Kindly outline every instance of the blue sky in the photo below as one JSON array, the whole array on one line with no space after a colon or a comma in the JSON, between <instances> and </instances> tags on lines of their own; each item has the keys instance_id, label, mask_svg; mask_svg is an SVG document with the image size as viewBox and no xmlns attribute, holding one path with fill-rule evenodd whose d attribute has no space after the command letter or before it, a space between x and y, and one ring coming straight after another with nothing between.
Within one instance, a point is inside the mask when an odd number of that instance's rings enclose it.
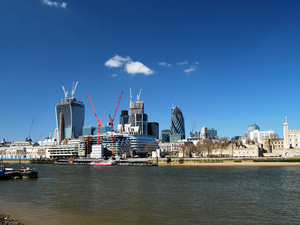
<instances>
[{"instance_id":1,"label":"blue sky","mask_svg":"<svg viewBox=\"0 0 300 225\"><path fill-rule=\"evenodd\" d=\"M145 101L145 111L148 115L149 122L159 122L160 130L169 128L171 107L178 105L184 114L186 135L192 130L195 120L197 131L204 126L217 129L220 137L231 137L244 134L248 126L256 122L263 131L273 130L282 137L282 126L286 115L290 129L300 129L299 104L300 38L300 1L256 0L233 1L213 0L209 1L193 0L186 1L180 0L127 0L94 1L88 0L2 0L0 10L0 70L1 82L0 95L1 103L0 118L1 122L0 137L8 141L23 140L28 136L33 116L34 120L31 132L32 139L37 140L42 133L41 139L52 134L56 126L55 115L55 104L64 97L62 85L70 92L74 81L79 81L75 97L86 105L85 125L96 125L96 121L86 93L89 92L99 115L103 115L103 123L109 123L108 115L114 111L120 92L124 91L116 118L118 123L121 110L129 108L130 92L131 87L134 101L141 88L142 92L140 99Z\"/></svg>"}]
</instances>

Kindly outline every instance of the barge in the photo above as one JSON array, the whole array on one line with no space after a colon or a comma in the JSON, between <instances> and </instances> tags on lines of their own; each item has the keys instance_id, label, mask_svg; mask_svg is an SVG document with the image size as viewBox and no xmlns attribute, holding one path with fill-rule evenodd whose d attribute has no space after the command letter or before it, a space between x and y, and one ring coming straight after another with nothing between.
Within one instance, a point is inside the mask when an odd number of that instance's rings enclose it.
<instances>
[{"instance_id":1,"label":"barge","mask_svg":"<svg viewBox=\"0 0 300 225\"><path fill-rule=\"evenodd\" d=\"M3 165L1 165L0 170L0 178L1 180L8 179L19 179L34 178L38 178L38 171L35 170L35 169L27 167L21 167L20 170L14 170L11 168L7 168Z\"/></svg>"}]
</instances>

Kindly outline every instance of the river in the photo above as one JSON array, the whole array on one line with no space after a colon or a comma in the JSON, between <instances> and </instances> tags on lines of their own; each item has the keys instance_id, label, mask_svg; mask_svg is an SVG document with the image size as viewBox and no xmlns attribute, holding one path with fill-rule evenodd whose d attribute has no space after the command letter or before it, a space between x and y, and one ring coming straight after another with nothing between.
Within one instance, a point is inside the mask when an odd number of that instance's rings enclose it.
<instances>
[{"instance_id":1,"label":"river","mask_svg":"<svg viewBox=\"0 0 300 225\"><path fill-rule=\"evenodd\" d=\"M1 191L0 200L0 213L6 212L27 224L115 224L233 224L300 224L300 183L299 179L300 167L286 166L270 166L266 167L254 166L236 166L232 167L214 166L178 166L134 167L119 166L111 167L96 167L85 165L31 165L39 171L39 178L30 180L4 180L0 182ZM21 165L15 164L9 166L17 169Z\"/></svg>"}]
</instances>

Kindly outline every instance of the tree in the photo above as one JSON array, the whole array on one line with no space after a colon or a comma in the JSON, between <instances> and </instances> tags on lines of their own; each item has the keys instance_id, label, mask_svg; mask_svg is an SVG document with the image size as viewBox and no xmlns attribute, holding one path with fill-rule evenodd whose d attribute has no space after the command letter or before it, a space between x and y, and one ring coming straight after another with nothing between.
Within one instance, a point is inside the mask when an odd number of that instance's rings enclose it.
<instances>
[{"instance_id":1,"label":"tree","mask_svg":"<svg viewBox=\"0 0 300 225\"><path fill-rule=\"evenodd\" d=\"M156 146L153 144L155 143L149 142L145 145L145 151L148 152L152 152L152 151L156 150Z\"/></svg>"}]
</instances>

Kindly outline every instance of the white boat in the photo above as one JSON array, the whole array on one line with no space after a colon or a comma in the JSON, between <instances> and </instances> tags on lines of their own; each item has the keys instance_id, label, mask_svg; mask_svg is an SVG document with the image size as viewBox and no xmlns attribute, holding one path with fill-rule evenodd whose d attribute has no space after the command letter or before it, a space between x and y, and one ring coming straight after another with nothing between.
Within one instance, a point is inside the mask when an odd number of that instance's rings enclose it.
<instances>
[{"instance_id":1,"label":"white boat","mask_svg":"<svg viewBox=\"0 0 300 225\"><path fill-rule=\"evenodd\" d=\"M118 164L120 160L118 159L114 159L110 158L106 160L101 160L101 159L97 161L91 162L90 165L95 166L108 166L117 165L117 162Z\"/></svg>"}]
</instances>

